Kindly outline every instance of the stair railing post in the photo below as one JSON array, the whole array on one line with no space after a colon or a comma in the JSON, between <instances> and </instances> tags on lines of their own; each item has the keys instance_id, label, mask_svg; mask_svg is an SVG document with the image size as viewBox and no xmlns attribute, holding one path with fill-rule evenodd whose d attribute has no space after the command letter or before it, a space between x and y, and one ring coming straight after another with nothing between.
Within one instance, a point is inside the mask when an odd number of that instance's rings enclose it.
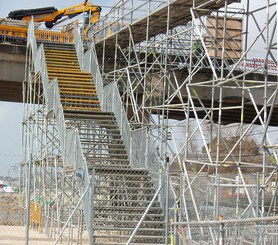
<instances>
[{"instance_id":1,"label":"stair railing post","mask_svg":"<svg viewBox=\"0 0 278 245\"><path fill-rule=\"evenodd\" d=\"M146 141L145 156L145 169L150 169L150 165L149 167L148 164L152 164L148 162L149 156L148 157L149 151L149 131L147 127L146 129L146 138L145 136Z\"/></svg>"},{"instance_id":2,"label":"stair railing post","mask_svg":"<svg viewBox=\"0 0 278 245\"><path fill-rule=\"evenodd\" d=\"M130 164L132 168L133 165L133 156L132 158L133 150L133 133L131 130L130 135L130 143L129 148L130 160Z\"/></svg>"}]
</instances>

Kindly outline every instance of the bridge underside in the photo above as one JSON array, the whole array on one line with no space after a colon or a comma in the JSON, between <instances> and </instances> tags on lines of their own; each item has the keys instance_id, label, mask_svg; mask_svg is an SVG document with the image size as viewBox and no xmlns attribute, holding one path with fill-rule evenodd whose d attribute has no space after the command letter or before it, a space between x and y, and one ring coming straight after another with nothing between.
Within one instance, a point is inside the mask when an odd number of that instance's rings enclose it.
<instances>
[{"instance_id":1,"label":"bridge underside","mask_svg":"<svg viewBox=\"0 0 278 245\"><path fill-rule=\"evenodd\" d=\"M257 114L256 109L255 111L254 105L250 104L245 104L243 110L244 112L244 116L242 116L242 109L238 107L232 109L222 110L221 115L221 123L224 124L237 123L241 122L241 118L244 121L242 122L248 124L252 123L260 125L261 124L259 118L254 121ZM169 118L179 120L185 119L184 111L182 109L174 111L169 111ZM241 103L240 99L235 97L233 102L233 98L227 100L227 102L223 102L222 105L223 108L234 107L236 103L239 107ZM277 116L278 110L278 106L275 106L272 112L272 115L270 121L270 126L278 126L278 120ZM196 107L199 103L199 108L204 108L202 107L208 108L212 104L211 100L202 100L202 106L198 101L194 101ZM209 118L216 123L217 123L219 119L219 114L217 110L213 115L209 115L208 120ZM199 119L203 119L204 117L208 116L203 109L197 112ZM192 111L188 114L190 118L195 118L194 114ZM219 107L219 102L215 100L214 105L215 107ZM259 111L264 107L262 106L257 106ZM173 104L178 104L174 101L173 99ZM270 108L268 108L268 113L270 112Z\"/></svg>"},{"instance_id":2,"label":"bridge underside","mask_svg":"<svg viewBox=\"0 0 278 245\"><path fill-rule=\"evenodd\" d=\"M0 101L15 102L23 102L23 98L22 91L24 77L25 69L26 46L10 44L8 43L1 43L0 46Z\"/></svg>"},{"instance_id":3,"label":"bridge underside","mask_svg":"<svg viewBox=\"0 0 278 245\"><path fill-rule=\"evenodd\" d=\"M0 53L1 57L0 64L0 101L13 102L23 103L23 86L25 63L26 46L6 44L1 43L0 46ZM222 123L226 124L240 122L241 120L241 108L236 108L234 109L227 109L222 111ZM253 105L251 104L245 103L244 108L244 117L243 119L244 123L252 123L257 113ZM175 110L169 110L169 119L184 120L185 118L185 113L182 108L178 108ZM235 105L235 98L237 105L240 105L239 96L235 97L223 101L223 107L230 107ZM206 108L210 106L212 102L209 98L202 98L202 103ZM278 118L272 115L270 122L270 126L278 126ZM174 98L169 106L179 104L179 98ZM200 119L205 117L206 113L200 110L197 115ZM218 123L218 114L216 111L211 119L212 120ZM255 74L257 80L263 80L263 76L259 74ZM204 69L198 73L202 73L206 76L208 76L208 71ZM269 81L274 81L278 78L275 76L269 76ZM278 112L278 106L274 106L273 115ZM248 79L255 79L254 74L250 74ZM186 92L183 96L183 101L187 101ZM160 114L160 112L153 110L152 114ZM194 117L193 112L189 112L189 116ZM254 122L260 125L259 119ZM214 101L215 107L219 101ZM258 106L259 111L263 106ZM179 72L184 73L184 70ZM196 105L198 106L197 100Z\"/></svg>"}]
</instances>

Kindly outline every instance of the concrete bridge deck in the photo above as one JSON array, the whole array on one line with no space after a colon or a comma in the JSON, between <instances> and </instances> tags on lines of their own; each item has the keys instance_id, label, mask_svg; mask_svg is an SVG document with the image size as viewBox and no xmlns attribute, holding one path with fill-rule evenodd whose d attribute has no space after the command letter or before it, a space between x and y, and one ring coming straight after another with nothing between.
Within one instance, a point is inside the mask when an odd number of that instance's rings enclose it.
<instances>
[{"instance_id":1,"label":"concrete bridge deck","mask_svg":"<svg viewBox=\"0 0 278 245\"><path fill-rule=\"evenodd\" d=\"M0 101L15 102L23 102L23 84L24 76L26 51L26 47L21 45L7 44L2 43L0 46ZM222 122L227 123L240 122L241 116L241 112L239 108L232 110L223 110L222 115ZM253 104L245 104L244 111L244 123L251 123L256 114ZM183 110L176 110L169 113L169 117L173 119L182 120L186 117ZM278 126L278 117L276 116L278 112L278 106L275 106L272 117L270 123L271 126ZM263 75L257 74L253 74L253 78L250 73L250 79L257 79L263 81ZM223 104L224 107L235 105L234 101L224 101ZM268 77L270 81L277 81L277 75L273 74ZM210 106L211 100L203 99L202 103L205 103L205 106ZM218 122L218 113L214 113L213 121ZM206 115L199 111L198 115L201 119ZM179 104L180 102L173 100L171 104ZM199 71L205 73L209 72L205 68L203 71ZM183 101L187 100L186 94ZM259 124L259 119L255 122ZM215 103L219 103L216 100ZM259 106L259 110L260 108L263 106Z\"/></svg>"}]
</instances>

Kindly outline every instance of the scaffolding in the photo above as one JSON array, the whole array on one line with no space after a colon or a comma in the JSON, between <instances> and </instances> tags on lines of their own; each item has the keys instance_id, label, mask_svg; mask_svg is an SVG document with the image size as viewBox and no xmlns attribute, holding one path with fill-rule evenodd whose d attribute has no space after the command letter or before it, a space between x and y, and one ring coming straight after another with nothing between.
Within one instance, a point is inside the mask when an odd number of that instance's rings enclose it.
<instances>
[{"instance_id":1,"label":"scaffolding","mask_svg":"<svg viewBox=\"0 0 278 245\"><path fill-rule=\"evenodd\" d=\"M148 1L125 0L119 2L91 28L91 34L86 53L75 29L75 46L81 70L91 72L100 103L100 110L113 113L122 138L126 159L132 171L146 169L153 182L147 188L153 188L153 194L140 201L145 205L142 213L130 213L125 223L135 223L134 227L128 225L129 233L124 230L107 233L112 237L128 237L124 244L142 243L144 238L136 237L138 230L143 234L142 223L155 201L159 200L163 216L163 244L255 244L277 244L278 234L277 200L278 176L277 142L273 143L272 133L278 125L277 108L277 24L276 1L265 0L263 6L256 7L248 0L244 6L235 0L211 1L198 0ZM54 82L49 83L45 70L46 65L40 59L45 53L32 42L31 26L29 36L24 93L23 145L22 188L26 190L21 202L26 204L26 223L29 227L29 216L32 226L42 230L57 241L65 239L74 243L88 242L94 244L92 237L104 235L93 231L94 225L93 210L101 210L100 199L107 207L112 200L103 199L108 193L113 177L101 176L101 169L95 168L96 172L90 172L90 166L98 163L95 155L112 154L110 148L92 149L90 143L80 145L80 135L98 135L105 134L104 129L88 120L84 123L70 118L65 125L63 112L59 106L58 85ZM109 224L119 222L116 218L102 210L102 214ZM28 212L31 202L40 205L40 218L32 208ZM129 203L119 199L132 196L122 193L112 203ZM114 165L107 175L120 173ZM101 181L109 181L110 185L100 185ZM94 155L94 162L89 160L89 153ZM84 241L84 228L89 232ZM259 45L259 57L255 52ZM117 182L122 177L113 178ZM40 51L42 56L35 57Z\"/></svg>"},{"instance_id":2,"label":"scaffolding","mask_svg":"<svg viewBox=\"0 0 278 245\"><path fill-rule=\"evenodd\" d=\"M232 244L236 243L277 244L277 238L277 157L277 146L272 141L271 131L276 132L277 120L277 42L277 24L276 1L265 1L258 7L246 0L244 6L236 1L119 1L106 16L102 17L94 28L92 42L96 49L104 84L114 84L118 87L132 130L146 130L154 138L162 165L166 166L166 197L171 189L175 191L176 203L172 206L166 201L164 213L173 222L170 230L176 245L194 241L203 244ZM210 220L220 221L210 225ZM234 219L233 223L225 223L230 219Z\"/></svg>"}]
</instances>

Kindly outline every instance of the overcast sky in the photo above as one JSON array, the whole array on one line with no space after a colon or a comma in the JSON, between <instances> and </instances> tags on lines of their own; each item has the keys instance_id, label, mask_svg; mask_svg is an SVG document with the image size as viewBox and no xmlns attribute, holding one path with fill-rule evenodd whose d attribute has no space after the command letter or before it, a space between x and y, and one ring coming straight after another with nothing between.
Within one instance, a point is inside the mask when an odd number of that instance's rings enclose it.
<instances>
[{"instance_id":1,"label":"overcast sky","mask_svg":"<svg viewBox=\"0 0 278 245\"><path fill-rule=\"evenodd\" d=\"M0 154L20 154L21 145L20 140L21 133L22 109L22 105L15 103L8 103L0 102ZM65 1L57 0L13 0L9 1L5 0L0 0L0 17L6 17L10 11L21 9L37 8L40 7L54 6L59 9L84 2L79 0L69 0ZM256 8L265 4L266 0L251 0L251 8ZM112 5L115 1L114 0L106 1L94 0L96 1L91 2L96 5ZM265 16L257 16L258 21L265 22ZM258 48L255 48L254 52L256 52L258 58L260 54ZM257 32L256 28L252 27L252 33L256 34ZM240 5L236 4L237 7L244 5L244 3ZM273 3L276 0L272 0ZM104 9L104 11L108 9Z\"/></svg>"}]
</instances>

